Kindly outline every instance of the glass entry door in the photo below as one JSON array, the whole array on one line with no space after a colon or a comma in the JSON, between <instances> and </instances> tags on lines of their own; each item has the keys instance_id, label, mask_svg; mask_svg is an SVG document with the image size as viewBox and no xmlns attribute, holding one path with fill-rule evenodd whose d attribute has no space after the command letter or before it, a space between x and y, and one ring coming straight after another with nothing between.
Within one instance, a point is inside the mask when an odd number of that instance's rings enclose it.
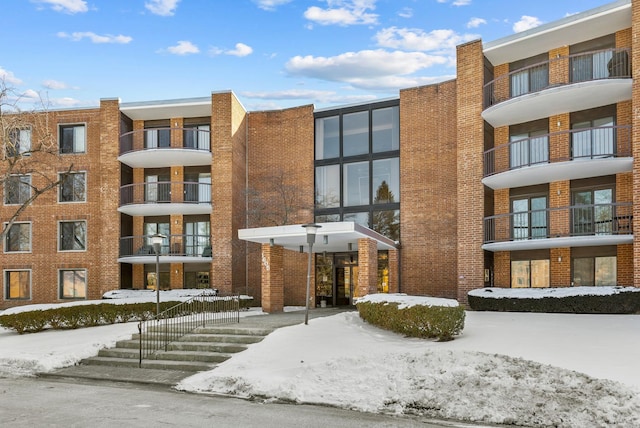
<instances>
[{"instance_id":1,"label":"glass entry door","mask_svg":"<svg viewBox=\"0 0 640 428\"><path fill-rule=\"evenodd\" d=\"M335 306L342 306L353 305L353 299L354 293L357 283L358 270L357 261L357 256L351 255L335 255L335 272L334 291L333 293Z\"/></svg>"}]
</instances>

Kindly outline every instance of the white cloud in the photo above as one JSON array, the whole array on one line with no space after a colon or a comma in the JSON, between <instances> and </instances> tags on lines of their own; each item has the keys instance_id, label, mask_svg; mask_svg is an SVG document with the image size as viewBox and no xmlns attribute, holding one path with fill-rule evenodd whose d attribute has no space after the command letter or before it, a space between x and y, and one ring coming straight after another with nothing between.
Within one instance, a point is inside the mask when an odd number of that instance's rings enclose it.
<instances>
[{"instance_id":1,"label":"white cloud","mask_svg":"<svg viewBox=\"0 0 640 428\"><path fill-rule=\"evenodd\" d=\"M378 45L382 47L397 49L419 51L429 51L451 55L455 53L456 46L462 43L478 38L478 36L473 34L459 34L452 30L448 29L437 29L427 33L420 29L413 29L392 27L380 30L374 37Z\"/></svg>"},{"instance_id":2,"label":"white cloud","mask_svg":"<svg viewBox=\"0 0 640 428\"><path fill-rule=\"evenodd\" d=\"M465 6L470 4L471 2L471 0L456 0L452 2L452 5L457 6Z\"/></svg>"},{"instance_id":3,"label":"white cloud","mask_svg":"<svg viewBox=\"0 0 640 428\"><path fill-rule=\"evenodd\" d=\"M288 3L292 1L293 0L253 0L253 1L259 8L264 10L271 11L275 10L277 7Z\"/></svg>"},{"instance_id":4,"label":"white cloud","mask_svg":"<svg viewBox=\"0 0 640 428\"><path fill-rule=\"evenodd\" d=\"M405 7L398 12L398 16L402 17L403 18L411 18L413 15L413 9L412 9L408 7Z\"/></svg>"},{"instance_id":5,"label":"white cloud","mask_svg":"<svg viewBox=\"0 0 640 428\"><path fill-rule=\"evenodd\" d=\"M108 43L126 44L130 43L133 39L129 36L119 35L116 36L108 34L104 35L99 35L92 32L74 32L70 34L64 32L60 32L56 35L61 38L67 38L73 41L79 41L86 38L90 40L93 43L99 44Z\"/></svg>"},{"instance_id":6,"label":"white cloud","mask_svg":"<svg viewBox=\"0 0 640 428\"><path fill-rule=\"evenodd\" d=\"M379 81L383 78L388 78L401 75L408 75L435 65L440 65L448 63L447 57L430 55L420 52L389 52L382 49L376 50L367 50L356 52L348 52L337 56L331 57L296 56L286 63L285 68L292 76L301 76L325 80L350 83L359 86L372 79Z\"/></svg>"},{"instance_id":7,"label":"white cloud","mask_svg":"<svg viewBox=\"0 0 640 428\"><path fill-rule=\"evenodd\" d=\"M525 31L538 26L543 23L536 17L529 16L523 15L520 20L513 24L513 32L520 32Z\"/></svg>"},{"instance_id":8,"label":"white cloud","mask_svg":"<svg viewBox=\"0 0 640 428\"><path fill-rule=\"evenodd\" d=\"M250 55L253 51L253 49L249 46L245 44L241 43L237 43L235 46L235 49L224 52L228 55L242 57Z\"/></svg>"},{"instance_id":9,"label":"white cloud","mask_svg":"<svg viewBox=\"0 0 640 428\"><path fill-rule=\"evenodd\" d=\"M195 45L189 41L178 41L178 45L167 47L166 51L172 54L178 55L182 55L195 54L200 52L199 48Z\"/></svg>"},{"instance_id":10,"label":"white cloud","mask_svg":"<svg viewBox=\"0 0 640 428\"><path fill-rule=\"evenodd\" d=\"M329 103L346 104L366 102L374 100L378 97L372 94L360 95L346 95L343 93L337 93L333 91L305 90L294 89L289 90L266 92L244 92L240 94L247 98L263 100L310 100L314 103L320 103L325 104ZM275 103L251 103L252 107L257 109L266 110L280 109L282 107Z\"/></svg>"},{"instance_id":11,"label":"white cloud","mask_svg":"<svg viewBox=\"0 0 640 428\"><path fill-rule=\"evenodd\" d=\"M37 3L42 3L50 5L53 10L58 12L62 12L72 14L86 12L88 11L87 3L83 0L32 0L32 2Z\"/></svg>"},{"instance_id":12,"label":"white cloud","mask_svg":"<svg viewBox=\"0 0 640 428\"><path fill-rule=\"evenodd\" d=\"M0 80L6 84L15 85L20 85L24 82L23 81L15 76L12 72L6 70L1 67L0 68Z\"/></svg>"},{"instance_id":13,"label":"white cloud","mask_svg":"<svg viewBox=\"0 0 640 428\"><path fill-rule=\"evenodd\" d=\"M469 28L476 28L483 24L487 24L487 22L485 19L476 17L473 17L467 22L466 27Z\"/></svg>"},{"instance_id":14,"label":"white cloud","mask_svg":"<svg viewBox=\"0 0 640 428\"><path fill-rule=\"evenodd\" d=\"M304 18L321 25L341 25L339 26L376 24L378 16L377 14L368 13L369 10L375 9L376 0L326 0L328 8L324 9L316 6L309 7L304 13Z\"/></svg>"},{"instance_id":15,"label":"white cloud","mask_svg":"<svg viewBox=\"0 0 640 428\"><path fill-rule=\"evenodd\" d=\"M154 14L162 16L173 16L180 0L150 0L145 3L145 8Z\"/></svg>"},{"instance_id":16,"label":"white cloud","mask_svg":"<svg viewBox=\"0 0 640 428\"><path fill-rule=\"evenodd\" d=\"M68 97L64 97L62 98L56 98L48 99L48 101L51 105L59 107L73 107L78 106L82 104L85 104L81 101L73 98Z\"/></svg>"},{"instance_id":17,"label":"white cloud","mask_svg":"<svg viewBox=\"0 0 640 428\"><path fill-rule=\"evenodd\" d=\"M70 87L67 84L63 82L50 79L42 82L42 84L45 88L54 90L67 89Z\"/></svg>"}]
</instances>

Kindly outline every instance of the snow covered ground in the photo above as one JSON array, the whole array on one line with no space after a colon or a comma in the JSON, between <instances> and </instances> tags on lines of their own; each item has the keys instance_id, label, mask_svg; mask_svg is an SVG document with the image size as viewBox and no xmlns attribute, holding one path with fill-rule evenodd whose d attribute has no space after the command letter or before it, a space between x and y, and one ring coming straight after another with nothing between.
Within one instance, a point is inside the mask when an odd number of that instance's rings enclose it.
<instances>
[{"instance_id":1,"label":"snow covered ground","mask_svg":"<svg viewBox=\"0 0 640 428\"><path fill-rule=\"evenodd\" d=\"M281 329L211 371L197 374L180 383L177 388L188 391L285 400L301 403L321 403L369 412L419 414L431 417L533 426L583 427L640 426L640 315L588 315L468 312L464 332L453 341L444 343L427 340L405 338L364 323L356 313L348 312L329 317L312 319L307 326L302 324ZM21 336L0 328L0 376L24 376L72 364L136 332L136 322L68 331L49 331ZM259 309L252 309L241 316L261 316Z\"/></svg>"}]
</instances>

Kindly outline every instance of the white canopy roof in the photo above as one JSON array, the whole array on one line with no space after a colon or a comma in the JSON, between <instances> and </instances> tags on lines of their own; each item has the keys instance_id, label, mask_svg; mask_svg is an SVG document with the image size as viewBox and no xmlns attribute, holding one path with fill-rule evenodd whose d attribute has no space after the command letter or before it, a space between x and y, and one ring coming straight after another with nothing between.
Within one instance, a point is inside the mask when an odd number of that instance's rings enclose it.
<instances>
[{"instance_id":1,"label":"white canopy roof","mask_svg":"<svg viewBox=\"0 0 640 428\"><path fill-rule=\"evenodd\" d=\"M358 239L367 238L376 240L378 250L387 250L397 248L397 243L373 230L353 222L329 222L325 223L316 223L321 227L317 229L316 238L313 248L314 253L325 252L337 252L356 251L358 247ZM238 231L239 239L262 244L269 243L273 240L273 244L281 246L288 250L298 251L301 246L307 247L306 228L301 224L243 229Z\"/></svg>"}]
</instances>

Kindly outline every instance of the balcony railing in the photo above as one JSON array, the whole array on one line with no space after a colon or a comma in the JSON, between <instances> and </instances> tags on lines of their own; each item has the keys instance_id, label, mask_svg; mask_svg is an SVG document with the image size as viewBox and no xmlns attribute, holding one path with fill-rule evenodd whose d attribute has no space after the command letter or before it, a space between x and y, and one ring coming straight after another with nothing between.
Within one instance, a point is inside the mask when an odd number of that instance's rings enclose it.
<instances>
[{"instance_id":1,"label":"balcony railing","mask_svg":"<svg viewBox=\"0 0 640 428\"><path fill-rule=\"evenodd\" d=\"M129 184L121 187L120 192L120 206L136 204L175 203L200 204L211 204L211 184L207 183L189 182L178 182L163 181L159 182L150 182ZM177 191L177 195L173 193Z\"/></svg>"},{"instance_id":2,"label":"balcony railing","mask_svg":"<svg viewBox=\"0 0 640 428\"><path fill-rule=\"evenodd\" d=\"M165 238L160 249L160 256L189 257L201 257L208 258L212 257L212 253L211 240L209 235L196 235L184 234L182 235L170 235ZM143 235L141 236L129 236L120 238L120 258L127 257L155 256L154 248L151 242L151 235Z\"/></svg>"},{"instance_id":3,"label":"balcony railing","mask_svg":"<svg viewBox=\"0 0 640 428\"><path fill-rule=\"evenodd\" d=\"M120 135L120 155L136 151L154 149L186 149L211 152L210 135L210 131L205 129L193 128L152 128L131 131Z\"/></svg>"},{"instance_id":4,"label":"balcony railing","mask_svg":"<svg viewBox=\"0 0 640 428\"><path fill-rule=\"evenodd\" d=\"M499 242L567 237L607 235L628 235L633 234L633 207L631 203L610 203L606 204L578 205L567 207L542 209L496 215L484 218L484 244Z\"/></svg>"},{"instance_id":5,"label":"balcony railing","mask_svg":"<svg viewBox=\"0 0 640 428\"><path fill-rule=\"evenodd\" d=\"M492 148L484 152L484 177L524 167L540 164L578 160L631 156L631 126L619 125L576 129L541 135L515 141Z\"/></svg>"},{"instance_id":6,"label":"balcony railing","mask_svg":"<svg viewBox=\"0 0 640 428\"><path fill-rule=\"evenodd\" d=\"M536 92L552 87L561 86L579 82L616 78L631 78L630 50L626 48L614 48L570 55L556 58L519 69L498 77L484 86L484 107L486 108L509 99ZM563 74L562 70L567 70Z\"/></svg>"}]
</instances>

